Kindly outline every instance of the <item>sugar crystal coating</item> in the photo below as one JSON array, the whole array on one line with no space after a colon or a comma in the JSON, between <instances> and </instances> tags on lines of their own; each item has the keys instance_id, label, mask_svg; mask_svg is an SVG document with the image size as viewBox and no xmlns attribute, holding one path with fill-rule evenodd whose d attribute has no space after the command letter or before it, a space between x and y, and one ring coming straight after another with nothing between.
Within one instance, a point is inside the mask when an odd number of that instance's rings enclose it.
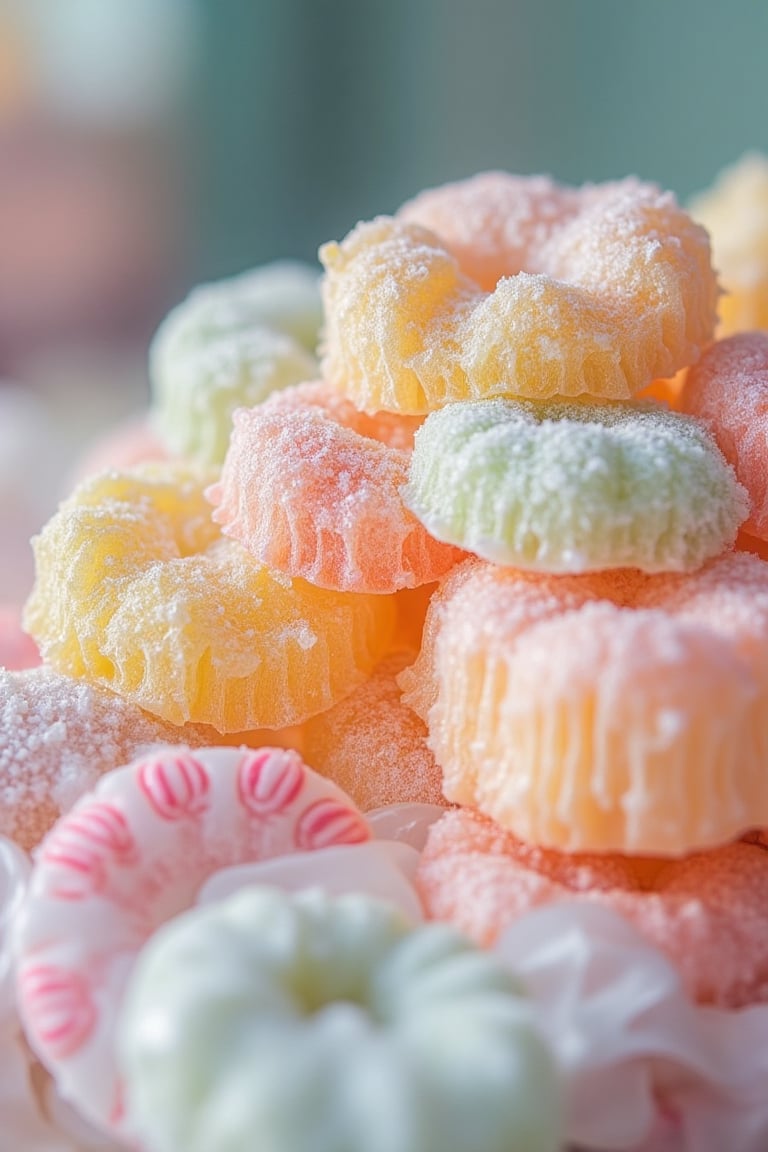
<instances>
[{"instance_id":1,"label":"sugar crystal coating","mask_svg":"<svg viewBox=\"0 0 768 1152\"><path fill-rule=\"evenodd\" d=\"M724 456L734 468L737 476L750 495L751 513L743 531L763 539L768 539L768 382L768 333L753 332L736 335L710 345L698 364L688 371L680 401L681 410L698 418L709 428Z\"/></svg>"},{"instance_id":2,"label":"sugar crystal coating","mask_svg":"<svg viewBox=\"0 0 768 1152\"><path fill-rule=\"evenodd\" d=\"M577 572L634 566L648 572L693 570L734 542L738 527L748 514L748 498L705 428L697 421L652 404L541 403L495 400L450 405L429 415L417 433L404 500L433 535L497 563L549 572Z\"/></svg>"},{"instance_id":3,"label":"sugar crystal coating","mask_svg":"<svg viewBox=\"0 0 768 1152\"><path fill-rule=\"evenodd\" d=\"M720 844L768 820L768 779L764 770L768 731L768 564L746 553L734 553L715 560L695 574L649 576L632 569L570 577L537 576L469 561L450 575L430 606L420 658L399 676L405 700L428 723L430 746L443 770L445 798L482 810L525 841L570 851L610 851L674 856Z\"/></svg>"},{"instance_id":4,"label":"sugar crystal coating","mask_svg":"<svg viewBox=\"0 0 768 1152\"><path fill-rule=\"evenodd\" d=\"M406 446L415 421L391 416L372 418L363 414L321 382L289 390L252 409L236 412L233 436L220 479L206 494L215 506L213 517L225 534L237 540L262 563L291 577L300 577L322 587L358 592L387 593L436 580L461 558L457 549L435 540L402 502L401 491L407 480L410 453Z\"/></svg>"},{"instance_id":5,"label":"sugar crystal coating","mask_svg":"<svg viewBox=\"0 0 768 1152\"><path fill-rule=\"evenodd\" d=\"M27 849L34 847L62 813L66 812L104 773L135 758L150 745L179 741L195 745L203 743L210 734L189 724L181 729L157 719L105 688L64 676L48 668L41 667L16 673L0 669L0 831Z\"/></svg>"},{"instance_id":6,"label":"sugar crystal coating","mask_svg":"<svg viewBox=\"0 0 768 1152\"><path fill-rule=\"evenodd\" d=\"M206 723L223 732L285 727L333 705L366 677L385 652L394 623L394 607L386 598L331 592L282 577L261 566L234 541L222 539L202 493L208 477L190 466L165 464L128 474L108 473L86 482L68 499L36 540L37 580L26 610L26 622L49 663L60 671L103 684L171 723Z\"/></svg>"},{"instance_id":7,"label":"sugar crystal coating","mask_svg":"<svg viewBox=\"0 0 768 1152\"><path fill-rule=\"evenodd\" d=\"M768 1001L768 926L764 913L768 868L768 852L758 844L735 843L677 861L609 855L568 854L528 845L480 814L464 808L446 814L431 827L417 874L417 885L430 917L451 922L478 942L489 945L502 934L506 926L533 907L565 900L584 900L609 906L627 918L676 965L688 992L700 1002L731 1008Z\"/></svg>"},{"instance_id":8,"label":"sugar crystal coating","mask_svg":"<svg viewBox=\"0 0 768 1152\"><path fill-rule=\"evenodd\" d=\"M717 292L706 233L679 208L671 195L630 180L582 190L579 211L532 251L527 252L524 269L513 267L490 292L484 292L464 271L438 234L406 220L382 217L357 226L341 244L326 244L320 251L327 272L323 285L326 314L324 374L362 409L424 413L453 401L511 396L543 399L558 395L626 399L657 377L668 376L695 360L713 333Z\"/></svg>"},{"instance_id":9,"label":"sugar crystal coating","mask_svg":"<svg viewBox=\"0 0 768 1152\"><path fill-rule=\"evenodd\" d=\"M121 1047L128 1112L136 1117L138 1132L159 1152L251 1151L256 1133L262 1146L286 1152L347 1152L375 1147L380 1152L490 1152L555 1152L562 1138L557 1084L552 1062L518 994L516 982L493 955L477 951L455 931L439 924L412 929L396 908L357 894L332 899L316 889L291 894L255 886L218 905L197 910L171 924L142 956L121 1021Z\"/></svg>"},{"instance_id":10,"label":"sugar crystal coating","mask_svg":"<svg viewBox=\"0 0 768 1152\"><path fill-rule=\"evenodd\" d=\"M409 651L391 654L377 667L370 679L333 708L308 721L304 728L304 753L309 765L332 779L349 794L363 811L398 803L442 804L442 774L426 742L427 730L422 720L402 702L396 676L414 657Z\"/></svg>"},{"instance_id":11,"label":"sugar crystal coating","mask_svg":"<svg viewBox=\"0 0 768 1152\"><path fill-rule=\"evenodd\" d=\"M314 377L317 365L313 354L321 320L321 306L317 272L308 266L287 261L268 265L229 279L198 287L166 317L150 348L150 372L153 396L152 413L154 426L171 452L213 465L222 463L230 437L232 412L239 406L257 404L273 391Z\"/></svg>"}]
</instances>

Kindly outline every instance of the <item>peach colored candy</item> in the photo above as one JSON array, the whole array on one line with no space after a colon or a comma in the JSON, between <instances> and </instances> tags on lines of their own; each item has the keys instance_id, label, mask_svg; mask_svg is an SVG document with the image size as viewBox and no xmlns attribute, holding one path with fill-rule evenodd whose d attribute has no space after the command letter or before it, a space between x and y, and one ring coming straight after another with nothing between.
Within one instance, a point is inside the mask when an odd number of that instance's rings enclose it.
<instances>
[{"instance_id":1,"label":"peach colored candy","mask_svg":"<svg viewBox=\"0 0 768 1152\"><path fill-rule=\"evenodd\" d=\"M101 1127L121 1129L121 1094L113 1053L113 1033L123 997L138 951L161 924L193 905L203 883L218 869L299 851L310 851L333 845L361 843L371 838L367 824L345 795L329 781L309 770L295 752L277 749L198 749L167 746L106 775L46 837L36 856L26 903L18 921L14 940L20 1013L29 1041L43 1064L54 1074L61 1094Z\"/></svg>"},{"instance_id":2,"label":"peach colored candy","mask_svg":"<svg viewBox=\"0 0 768 1152\"><path fill-rule=\"evenodd\" d=\"M680 401L680 409L699 418L709 427L721 451L748 492L752 508L750 519L742 526L745 533L768 540L768 333L754 332L734 336L711 345L697 364L688 371Z\"/></svg>"},{"instance_id":3,"label":"peach colored candy","mask_svg":"<svg viewBox=\"0 0 768 1152\"><path fill-rule=\"evenodd\" d=\"M339 244L326 244L319 253L327 271L323 286L326 315L324 375L364 410L424 413L454 401L508 397L539 399L585 395L626 400L656 377L668 376L695 360L714 332L717 291L706 232L683 212L670 194L634 180L557 192L550 184L497 174L493 179L506 184L505 196L486 196L484 177L442 191L454 200L457 211L442 213L437 233L414 221L413 208L402 218L381 217L359 225ZM520 195L534 222L516 237L514 204ZM497 243L507 213L513 217L510 244ZM471 251L469 267L484 280L485 292L462 264Z\"/></svg>"},{"instance_id":4,"label":"peach colored candy","mask_svg":"<svg viewBox=\"0 0 768 1152\"><path fill-rule=\"evenodd\" d=\"M155 744L182 742L194 745L211 742L211 731L201 726L175 727L154 717L106 689L60 675L45 666L15 673L0 669L0 831L27 849L34 847L64 811L68 810L104 773L136 757Z\"/></svg>"},{"instance_id":5,"label":"peach colored candy","mask_svg":"<svg viewBox=\"0 0 768 1152\"><path fill-rule=\"evenodd\" d=\"M333 780L349 794L363 811L392 804L409 803L443 804L441 771L426 743L427 730L421 719L402 703L395 677L414 657L414 653L398 651L381 663L367 682L330 710L308 721L304 727L304 755L313 768Z\"/></svg>"},{"instance_id":6,"label":"peach colored candy","mask_svg":"<svg viewBox=\"0 0 768 1152\"><path fill-rule=\"evenodd\" d=\"M566 900L584 900L607 905L631 920L644 936L669 956L680 972L688 992L699 1001L729 1008L768 1001L768 922L765 915L765 895L768 890L768 852L757 843L735 843L674 862L609 855L573 855L528 846L484 816L469 810L454 810L431 826L417 872L417 886L429 918L451 921L479 943L491 945L511 922L535 906Z\"/></svg>"},{"instance_id":7,"label":"peach colored candy","mask_svg":"<svg viewBox=\"0 0 768 1152\"><path fill-rule=\"evenodd\" d=\"M419 421L387 415L370 418L324 383L313 383L277 393L258 407L235 412L234 428L220 481L206 492L214 506L213 519L262 563L293 578L299 577L322 587L351 592L386 593L436 580L462 556L458 549L435 540L404 505L400 493L407 480L413 432Z\"/></svg>"},{"instance_id":8,"label":"peach colored candy","mask_svg":"<svg viewBox=\"0 0 768 1152\"><path fill-rule=\"evenodd\" d=\"M12 605L0 605L0 667L10 670L20 670L37 666L41 663L40 653L34 640L21 627L21 609Z\"/></svg>"},{"instance_id":9,"label":"peach colored candy","mask_svg":"<svg viewBox=\"0 0 768 1152\"><path fill-rule=\"evenodd\" d=\"M169 453L150 425L148 416L137 416L106 432L89 446L76 465L73 477L73 485L91 476L112 469L125 470L144 463L169 459Z\"/></svg>"},{"instance_id":10,"label":"peach colored candy","mask_svg":"<svg viewBox=\"0 0 768 1152\"><path fill-rule=\"evenodd\" d=\"M449 576L430 606L421 655L399 678L405 701L429 724L429 744L444 772L443 794L449 801L475 806L526 841L569 851L611 851L674 856L723 843L751 827L768 821L768 564L746 553L729 553L690 575L647 575L629 570L574 577L540 577L469 561Z\"/></svg>"}]
</instances>

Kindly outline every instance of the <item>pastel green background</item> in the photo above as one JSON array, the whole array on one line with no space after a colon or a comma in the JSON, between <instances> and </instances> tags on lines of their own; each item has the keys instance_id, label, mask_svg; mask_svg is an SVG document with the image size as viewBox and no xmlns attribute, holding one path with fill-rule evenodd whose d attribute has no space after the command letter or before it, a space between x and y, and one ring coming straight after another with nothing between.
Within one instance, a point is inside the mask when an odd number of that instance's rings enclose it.
<instances>
[{"instance_id":1,"label":"pastel green background","mask_svg":"<svg viewBox=\"0 0 768 1152\"><path fill-rule=\"evenodd\" d=\"M201 58L190 103L188 129L195 144L192 176L199 190L195 262L201 275L223 274L282 254L312 257L321 241L343 235L357 219L392 210L417 189L494 166L524 172L545 171L572 183L634 173L672 188L683 198L708 184L717 170L751 148L768 150L768 2L764 0L196 0Z\"/></svg>"}]
</instances>

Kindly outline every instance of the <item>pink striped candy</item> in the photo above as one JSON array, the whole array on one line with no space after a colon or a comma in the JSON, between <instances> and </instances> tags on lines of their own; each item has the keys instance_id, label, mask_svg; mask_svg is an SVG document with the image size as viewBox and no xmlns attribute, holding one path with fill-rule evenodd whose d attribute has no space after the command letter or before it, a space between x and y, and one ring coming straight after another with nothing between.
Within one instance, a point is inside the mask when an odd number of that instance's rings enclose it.
<instances>
[{"instance_id":1,"label":"pink striped candy","mask_svg":"<svg viewBox=\"0 0 768 1152\"><path fill-rule=\"evenodd\" d=\"M51 831L38 850L25 905L16 923L14 941L20 1014L32 1048L57 1081L59 1093L99 1127L127 1136L113 1051L115 1022L136 955L154 931L164 922L193 905L204 883L221 869L332 845L362 843L372 837L364 818L337 785L309 769L294 751L277 748L215 748L194 750L167 746L105 776Z\"/></svg>"}]
</instances>

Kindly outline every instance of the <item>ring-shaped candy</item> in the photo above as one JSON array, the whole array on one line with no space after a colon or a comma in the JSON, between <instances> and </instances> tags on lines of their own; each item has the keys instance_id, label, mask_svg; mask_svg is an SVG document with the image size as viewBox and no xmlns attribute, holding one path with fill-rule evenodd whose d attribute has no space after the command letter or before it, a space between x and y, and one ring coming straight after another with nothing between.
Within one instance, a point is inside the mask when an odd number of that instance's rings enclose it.
<instances>
[{"instance_id":1,"label":"ring-shaped candy","mask_svg":"<svg viewBox=\"0 0 768 1152\"><path fill-rule=\"evenodd\" d=\"M232 412L239 406L257 404L273 390L315 377L317 366L314 356L322 315L317 269L297 262L281 260L226 279L199 286L162 321L150 348L150 377L152 385L152 417L155 428L170 452L216 466L223 461L230 435Z\"/></svg>"},{"instance_id":2,"label":"ring-shaped candy","mask_svg":"<svg viewBox=\"0 0 768 1152\"><path fill-rule=\"evenodd\" d=\"M486 293L464 272L447 239L409 220L382 217L357 226L341 244L326 244L319 253L327 271L323 286L326 316L324 374L362 409L424 413L453 401L515 396L537 399L585 394L604 399L627 399L656 377L667 377L694 361L713 334L718 291L706 232L679 208L672 195L629 179L621 183L586 187L578 194L578 210L564 213L557 226L531 230L526 243L493 271L504 274L492 291Z\"/></svg>"},{"instance_id":3,"label":"ring-shaped candy","mask_svg":"<svg viewBox=\"0 0 768 1152\"><path fill-rule=\"evenodd\" d=\"M443 792L447 800L478 808L526 842L564 850L678 856L727 842L751 827L768 824L768 564L747 553L729 553L692 574L644 574L633 569L579 576L543 577L469 560L450 575L431 602L420 658L399 677L405 700L429 725L428 743L443 771Z\"/></svg>"},{"instance_id":4,"label":"ring-shaped candy","mask_svg":"<svg viewBox=\"0 0 768 1152\"><path fill-rule=\"evenodd\" d=\"M24 908L16 922L14 944L20 1012L29 1041L42 1062L55 1076L62 1094L102 1127L121 1127L121 1098L113 1051L113 1033L125 989L138 952L162 923L193 905L203 883L218 869L298 851L309 851L332 845L361 843L371 838L367 823L341 790L306 767L292 750L166 747L107 775L52 829L37 853Z\"/></svg>"},{"instance_id":5,"label":"ring-shaped candy","mask_svg":"<svg viewBox=\"0 0 768 1152\"><path fill-rule=\"evenodd\" d=\"M494 400L451 405L429 415L417 434L404 501L433 535L499 564L548 572L581 572L627 567L653 572L694 570L732 544L748 510L747 497L707 430L697 421L653 404L591 404Z\"/></svg>"},{"instance_id":6,"label":"ring-shaped candy","mask_svg":"<svg viewBox=\"0 0 768 1152\"><path fill-rule=\"evenodd\" d=\"M509 925L531 909L546 904L578 900L608 906L632 922L645 937L667 955L678 970L688 993L698 1001L732 1009L764 1001L768 975L768 932L765 925L765 894L768 883L768 852L760 844L736 842L676 861L625 856L574 854L536 848L521 841L484 816L467 809L451 810L430 827L415 882L429 917L451 922L477 942L489 947Z\"/></svg>"},{"instance_id":7,"label":"ring-shaped candy","mask_svg":"<svg viewBox=\"0 0 768 1152\"><path fill-rule=\"evenodd\" d=\"M106 473L85 482L63 505L36 540L37 580L26 610L26 625L51 665L59 671L100 683L173 724L204 723L223 733L291 726L333 705L364 680L386 652L396 610L388 598L330 591L277 575L255 561L238 543L222 538L203 495L207 477L191 467L167 464L147 466L130 474Z\"/></svg>"},{"instance_id":8,"label":"ring-shaped candy","mask_svg":"<svg viewBox=\"0 0 768 1152\"><path fill-rule=\"evenodd\" d=\"M313 383L281 392L257 407L236 412L233 433L220 480L206 492L215 507L213 515L225 534L236 539L259 561L273 569L323 587L345 591L382 594L435 581L462 557L457 549L434 539L403 502L401 491L407 482L410 457L409 445L417 420L390 416L368 417L324 383Z\"/></svg>"},{"instance_id":9,"label":"ring-shaped candy","mask_svg":"<svg viewBox=\"0 0 768 1152\"><path fill-rule=\"evenodd\" d=\"M119 1029L128 1113L136 1116L137 1134L157 1152L208 1152L226 1146L228 1152L247 1152L258 1147L290 1152L336 1152L376 1148L390 1152L498 1152L514 1149L554 1152L562 1140L554 1067L514 978L494 954L477 950L453 928L434 924L411 928L398 909L357 893L332 899L317 889L292 894L255 886L214 907L198 909L168 926L141 957Z\"/></svg>"},{"instance_id":10,"label":"ring-shaped candy","mask_svg":"<svg viewBox=\"0 0 768 1152\"><path fill-rule=\"evenodd\" d=\"M751 513L743 528L746 534L768 541L768 332L751 332L737 335L712 344L699 361L686 375L679 404L680 410L696 417L706 425L751 498Z\"/></svg>"}]
</instances>

